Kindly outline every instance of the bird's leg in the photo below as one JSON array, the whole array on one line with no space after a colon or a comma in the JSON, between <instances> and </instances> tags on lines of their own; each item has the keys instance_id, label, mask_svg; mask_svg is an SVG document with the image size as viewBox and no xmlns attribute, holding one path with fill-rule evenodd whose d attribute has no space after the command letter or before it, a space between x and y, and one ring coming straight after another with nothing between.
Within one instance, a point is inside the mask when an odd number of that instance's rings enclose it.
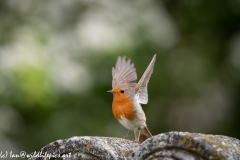
<instances>
[{"instance_id":1,"label":"bird's leg","mask_svg":"<svg viewBox=\"0 0 240 160\"><path fill-rule=\"evenodd\" d=\"M137 143L140 143L141 130L139 129L140 130L136 130L134 131L135 139L133 141Z\"/></svg>"},{"instance_id":2,"label":"bird's leg","mask_svg":"<svg viewBox=\"0 0 240 160\"><path fill-rule=\"evenodd\" d=\"M139 141L141 133L141 131L140 129L137 141L139 143L141 141Z\"/></svg>"},{"instance_id":3,"label":"bird's leg","mask_svg":"<svg viewBox=\"0 0 240 160\"><path fill-rule=\"evenodd\" d=\"M127 135L123 138L128 139L128 136L130 132L130 130L128 130Z\"/></svg>"}]
</instances>

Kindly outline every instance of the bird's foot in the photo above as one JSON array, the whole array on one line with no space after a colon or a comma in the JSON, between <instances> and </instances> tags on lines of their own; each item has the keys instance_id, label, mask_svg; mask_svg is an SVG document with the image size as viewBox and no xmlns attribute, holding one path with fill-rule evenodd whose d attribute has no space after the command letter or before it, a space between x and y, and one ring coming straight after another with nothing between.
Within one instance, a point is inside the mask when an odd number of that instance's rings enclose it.
<instances>
[{"instance_id":1,"label":"bird's foot","mask_svg":"<svg viewBox=\"0 0 240 160\"><path fill-rule=\"evenodd\" d=\"M140 144L141 143L137 140L135 139L131 140L136 143Z\"/></svg>"}]
</instances>

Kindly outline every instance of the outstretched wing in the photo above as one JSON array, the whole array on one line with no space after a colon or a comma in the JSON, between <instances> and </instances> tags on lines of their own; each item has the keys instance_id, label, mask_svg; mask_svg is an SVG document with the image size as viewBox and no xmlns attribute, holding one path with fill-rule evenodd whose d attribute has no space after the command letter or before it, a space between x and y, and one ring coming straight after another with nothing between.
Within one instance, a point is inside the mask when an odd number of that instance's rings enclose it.
<instances>
[{"instance_id":1,"label":"outstretched wing","mask_svg":"<svg viewBox=\"0 0 240 160\"><path fill-rule=\"evenodd\" d=\"M115 88L127 88L132 91L134 91L135 88L137 83L137 77L136 70L133 63L132 64L130 59L126 60L126 57L118 57L115 68L113 66L112 71L112 76L113 78L112 83L112 87Z\"/></svg>"},{"instance_id":2,"label":"outstretched wing","mask_svg":"<svg viewBox=\"0 0 240 160\"><path fill-rule=\"evenodd\" d=\"M156 54L155 54L152 60L149 65L145 71L143 75L139 81L136 87L135 92L135 93L139 95L139 100L138 98L139 103L143 104L147 104L148 102L148 97L147 86L152 73L153 72L154 64L156 60Z\"/></svg>"}]
</instances>

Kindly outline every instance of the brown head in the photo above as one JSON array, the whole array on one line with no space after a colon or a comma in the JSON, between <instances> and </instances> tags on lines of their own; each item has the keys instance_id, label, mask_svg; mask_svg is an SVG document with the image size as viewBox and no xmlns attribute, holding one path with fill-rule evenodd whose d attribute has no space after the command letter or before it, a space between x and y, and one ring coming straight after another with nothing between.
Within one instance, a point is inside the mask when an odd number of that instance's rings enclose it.
<instances>
[{"instance_id":1,"label":"brown head","mask_svg":"<svg viewBox=\"0 0 240 160\"><path fill-rule=\"evenodd\" d=\"M123 88L112 88L114 89L107 91L113 94L113 100L116 101L121 101L121 102L128 99L128 101L130 97L126 90Z\"/></svg>"}]
</instances>

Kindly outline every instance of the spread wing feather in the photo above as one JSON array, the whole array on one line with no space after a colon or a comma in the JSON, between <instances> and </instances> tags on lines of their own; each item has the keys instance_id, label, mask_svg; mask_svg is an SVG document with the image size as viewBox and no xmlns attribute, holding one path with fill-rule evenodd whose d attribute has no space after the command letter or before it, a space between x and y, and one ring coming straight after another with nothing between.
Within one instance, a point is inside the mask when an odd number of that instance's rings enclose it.
<instances>
[{"instance_id":1,"label":"spread wing feather","mask_svg":"<svg viewBox=\"0 0 240 160\"><path fill-rule=\"evenodd\" d=\"M139 95L139 100L138 98L139 103L143 104L147 104L148 102L148 97L147 86L152 73L153 72L154 64L156 60L156 54L155 54L152 60L149 65L145 71L143 75L139 81L136 87L135 92L135 93Z\"/></svg>"},{"instance_id":2,"label":"spread wing feather","mask_svg":"<svg viewBox=\"0 0 240 160\"><path fill-rule=\"evenodd\" d=\"M112 87L115 88L127 88L130 90L134 91L135 88L137 83L137 77L136 70L133 63L132 64L130 59L126 60L126 57L118 57L115 67L112 68L112 76L113 78L112 83Z\"/></svg>"}]
</instances>

